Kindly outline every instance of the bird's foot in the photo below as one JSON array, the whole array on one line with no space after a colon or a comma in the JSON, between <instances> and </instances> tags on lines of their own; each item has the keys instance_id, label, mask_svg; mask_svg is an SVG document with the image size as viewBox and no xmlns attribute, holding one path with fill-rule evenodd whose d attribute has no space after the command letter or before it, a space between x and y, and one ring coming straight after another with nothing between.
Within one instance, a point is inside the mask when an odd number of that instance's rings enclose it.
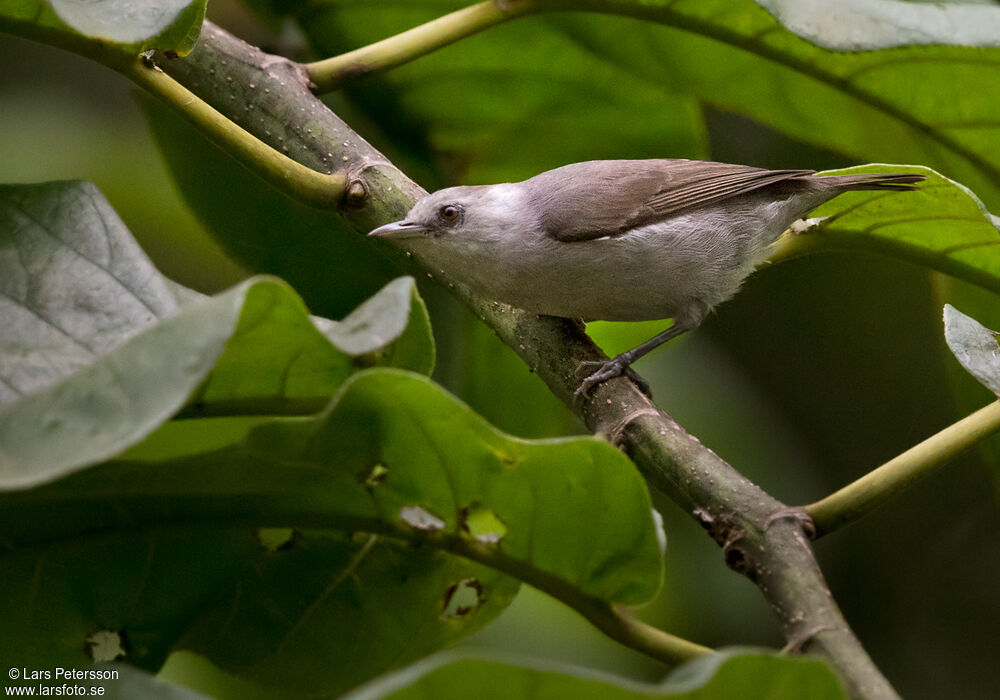
<instances>
[{"instance_id":1,"label":"bird's foot","mask_svg":"<svg viewBox=\"0 0 1000 700\"><path fill-rule=\"evenodd\" d=\"M653 398L649 384L632 369L625 359L620 356L613 359L604 361L581 361L581 367L597 367L597 370L585 378L574 393L574 397L578 400L584 399L589 393L593 387L610 379L623 375L627 376L649 399Z\"/></svg>"}]
</instances>

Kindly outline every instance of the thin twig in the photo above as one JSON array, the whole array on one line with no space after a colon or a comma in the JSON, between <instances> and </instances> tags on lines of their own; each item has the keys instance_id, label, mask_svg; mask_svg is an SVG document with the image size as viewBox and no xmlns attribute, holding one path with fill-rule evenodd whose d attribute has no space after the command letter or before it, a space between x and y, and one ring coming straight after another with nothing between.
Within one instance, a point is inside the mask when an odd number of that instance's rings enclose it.
<instances>
[{"instance_id":1,"label":"thin twig","mask_svg":"<svg viewBox=\"0 0 1000 700\"><path fill-rule=\"evenodd\" d=\"M324 174L305 166L281 153L243 129L175 80L152 62L152 58L140 58L125 67L122 72L140 86L172 106L214 143L254 173L283 193L292 194L300 201L318 208L333 208L339 206L344 197L347 179L344 173Z\"/></svg>"},{"instance_id":2,"label":"thin twig","mask_svg":"<svg viewBox=\"0 0 1000 700\"><path fill-rule=\"evenodd\" d=\"M487 0L451 13L404 32L344 54L305 65L308 75L319 93L335 90L346 80L370 73L389 69L410 61L498 24L536 11L535 2L531 0Z\"/></svg>"},{"instance_id":3,"label":"thin twig","mask_svg":"<svg viewBox=\"0 0 1000 700\"><path fill-rule=\"evenodd\" d=\"M562 579L537 569L528 562L507 556L499 549L482 545L460 537L441 538L449 543L444 547L454 553L508 574L564 603L577 612L608 636L626 646L671 666L675 666L700 656L712 653L712 649L668 633L634 617L629 610L589 595Z\"/></svg>"},{"instance_id":4,"label":"thin twig","mask_svg":"<svg viewBox=\"0 0 1000 700\"><path fill-rule=\"evenodd\" d=\"M812 519L818 536L824 535L862 518L917 481L944 466L954 457L1000 429L1000 401L992 403L948 427L906 451L852 483L803 509Z\"/></svg>"}]
</instances>

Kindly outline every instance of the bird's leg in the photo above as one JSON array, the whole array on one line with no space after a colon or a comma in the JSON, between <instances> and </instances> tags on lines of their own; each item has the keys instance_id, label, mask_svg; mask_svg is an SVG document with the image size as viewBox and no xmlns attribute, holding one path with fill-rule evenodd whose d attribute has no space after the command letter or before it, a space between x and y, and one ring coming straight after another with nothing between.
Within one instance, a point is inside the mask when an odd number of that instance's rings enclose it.
<instances>
[{"instance_id":1,"label":"bird's leg","mask_svg":"<svg viewBox=\"0 0 1000 700\"><path fill-rule=\"evenodd\" d=\"M581 366L598 366L597 370L582 381L580 386L574 393L575 397L582 398L596 385L605 381L627 373L645 394L649 395L649 385L635 374L630 365L635 361L657 347L686 332L693 326L685 323L678 323L676 319L674 325L634 348L622 353L614 358L606 361L582 361Z\"/></svg>"}]
</instances>

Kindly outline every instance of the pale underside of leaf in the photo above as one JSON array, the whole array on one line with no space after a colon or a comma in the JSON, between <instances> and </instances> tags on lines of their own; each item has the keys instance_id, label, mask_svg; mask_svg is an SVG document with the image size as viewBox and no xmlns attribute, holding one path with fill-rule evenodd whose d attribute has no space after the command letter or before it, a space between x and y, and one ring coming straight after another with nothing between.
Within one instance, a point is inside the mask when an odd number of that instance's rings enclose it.
<instances>
[{"instance_id":1,"label":"pale underside of leaf","mask_svg":"<svg viewBox=\"0 0 1000 700\"><path fill-rule=\"evenodd\" d=\"M1000 46L1000 8L988 5L938 4L907 2L896 0L754 0L777 18L786 28L814 44L834 51L863 51L902 46L939 44L957 46Z\"/></svg>"},{"instance_id":2,"label":"pale underside of leaf","mask_svg":"<svg viewBox=\"0 0 1000 700\"><path fill-rule=\"evenodd\" d=\"M945 337L949 348L965 369L996 395L1000 397L1000 346L997 341L997 333L988 329L974 319L962 313L950 305L945 305L944 310Z\"/></svg>"},{"instance_id":3,"label":"pale underside of leaf","mask_svg":"<svg viewBox=\"0 0 1000 700\"><path fill-rule=\"evenodd\" d=\"M89 183L64 182L45 185L0 187L0 317L5 331L0 335L0 405L42 389L87 365L135 335L178 311L177 300L105 198Z\"/></svg>"},{"instance_id":4,"label":"pale underside of leaf","mask_svg":"<svg viewBox=\"0 0 1000 700\"><path fill-rule=\"evenodd\" d=\"M124 44L138 43L166 31L187 7L197 0L97 0L88 1L78 0L49 0L52 7L62 20L68 25L86 36Z\"/></svg>"}]
</instances>

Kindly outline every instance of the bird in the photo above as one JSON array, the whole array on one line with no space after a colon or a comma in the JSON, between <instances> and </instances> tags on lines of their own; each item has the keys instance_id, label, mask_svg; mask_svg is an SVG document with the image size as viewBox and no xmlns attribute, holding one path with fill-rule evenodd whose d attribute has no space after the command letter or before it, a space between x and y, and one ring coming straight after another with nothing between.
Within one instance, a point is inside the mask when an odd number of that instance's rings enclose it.
<instances>
[{"instance_id":1,"label":"bird","mask_svg":"<svg viewBox=\"0 0 1000 700\"><path fill-rule=\"evenodd\" d=\"M648 394L648 386L630 369L633 362L660 345L697 327L711 310L734 295L744 280L768 256L768 248L795 222L842 192L861 190L912 191L926 176L915 173L871 173L822 176L805 169L767 169L744 165L686 159L590 160L554 168L520 182L448 187L418 199L404 219L375 228L369 236L397 241L428 264L487 297L531 312L585 321L640 321L673 318L673 325L649 340L606 361L583 363L596 369L583 379L575 395L584 397L596 385L627 372Z\"/></svg>"}]
</instances>

